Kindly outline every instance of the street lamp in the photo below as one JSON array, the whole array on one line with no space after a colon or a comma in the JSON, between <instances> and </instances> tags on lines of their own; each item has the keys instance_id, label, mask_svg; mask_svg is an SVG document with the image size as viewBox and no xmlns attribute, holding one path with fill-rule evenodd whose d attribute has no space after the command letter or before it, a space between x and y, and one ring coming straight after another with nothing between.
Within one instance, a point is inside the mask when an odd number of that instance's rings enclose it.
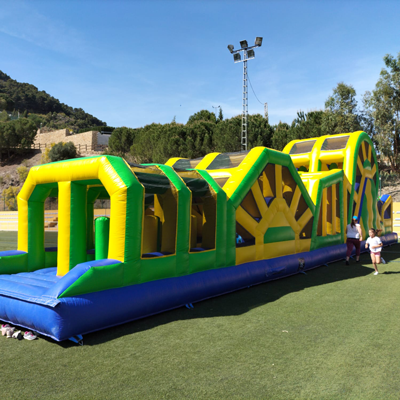
<instances>
[{"instance_id":1,"label":"street lamp","mask_svg":"<svg viewBox=\"0 0 400 400\"><path fill-rule=\"evenodd\" d=\"M215 115L217 119L218 118L217 114L216 114L218 109L221 109L221 106L219 105L217 106L212 106L215 111Z\"/></svg>"},{"instance_id":2,"label":"street lamp","mask_svg":"<svg viewBox=\"0 0 400 400\"><path fill-rule=\"evenodd\" d=\"M215 109L215 112L220 108L222 107L219 105L217 106L213 106L211 107Z\"/></svg>"},{"instance_id":3,"label":"street lamp","mask_svg":"<svg viewBox=\"0 0 400 400\"><path fill-rule=\"evenodd\" d=\"M255 56L254 48L261 47L263 39L262 37L256 37L254 46L248 46L248 42L245 40L240 41L241 49L235 50L233 45L228 45L228 49L233 55L234 63L243 62L243 106L242 119L241 142L242 150L247 151L247 126L248 104L247 67L247 60L253 59ZM241 53L243 53L243 58L241 57Z\"/></svg>"}]
</instances>

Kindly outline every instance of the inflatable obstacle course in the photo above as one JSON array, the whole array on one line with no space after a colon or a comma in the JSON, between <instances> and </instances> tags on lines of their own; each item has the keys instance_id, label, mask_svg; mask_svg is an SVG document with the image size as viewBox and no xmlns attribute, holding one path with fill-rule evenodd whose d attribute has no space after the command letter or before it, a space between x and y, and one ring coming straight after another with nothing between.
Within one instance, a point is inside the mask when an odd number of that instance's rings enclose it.
<instances>
[{"instance_id":1,"label":"inflatable obstacle course","mask_svg":"<svg viewBox=\"0 0 400 400\"><path fill-rule=\"evenodd\" d=\"M345 257L345 228L352 215L359 215L365 240L369 227L382 228L384 245L397 241L397 235L392 233L391 196L378 197L377 183L379 178L375 151L368 135L364 131L292 142L281 152L259 146L248 152L229 154L213 153L196 160L173 158L164 165L157 164L131 165L120 157L102 156L75 159L38 166L31 169L19 196L18 250L0 253L0 319L31 329L58 340L62 340L180 306L318 266ZM44 202L47 197L58 197L58 244L56 248L44 248ZM94 220L94 202L98 199L110 199L110 218L102 217Z\"/></svg>"}]
</instances>

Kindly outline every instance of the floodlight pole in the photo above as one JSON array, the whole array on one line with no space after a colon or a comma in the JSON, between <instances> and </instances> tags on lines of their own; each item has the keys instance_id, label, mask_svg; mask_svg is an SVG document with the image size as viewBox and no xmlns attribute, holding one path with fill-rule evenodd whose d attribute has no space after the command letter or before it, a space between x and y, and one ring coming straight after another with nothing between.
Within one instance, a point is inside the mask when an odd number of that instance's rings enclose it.
<instances>
[{"instance_id":1,"label":"floodlight pole","mask_svg":"<svg viewBox=\"0 0 400 400\"><path fill-rule=\"evenodd\" d=\"M247 137L248 103L248 87L247 80L248 82L247 75L247 52L245 49L243 52L243 91L242 114L242 121L241 142L242 150L247 151Z\"/></svg>"},{"instance_id":2,"label":"floodlight pole","mask_svg":"<svg viewBox=\"0 0 400 400\"><path fill-rule=\"evenodd\" d=\"M248 60L254 58L255 55L253 49L262 45L262 37L257 37L254 46L247 46L247 41L241 41L241 49L235 50L233 45L228 45L228 49L234 56L234 62L243 62L243 88L242 111L242 119L241 140L241 144L242 150L247 151L248 145L247 138L248 116L248 85L247 62ZM243 61L240 56L240 55L241 51L243 54ZM249 59L249 53L251 54Z\"/></svg>"}]
</instances>

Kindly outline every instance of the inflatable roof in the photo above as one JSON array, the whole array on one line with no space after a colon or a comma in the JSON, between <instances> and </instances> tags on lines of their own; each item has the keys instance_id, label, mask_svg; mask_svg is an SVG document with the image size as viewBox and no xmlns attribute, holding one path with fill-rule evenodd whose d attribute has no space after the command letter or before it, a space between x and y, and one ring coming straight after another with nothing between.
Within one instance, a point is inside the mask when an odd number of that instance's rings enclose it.
<instances>
[{"instance_id":1,"label":"inflatable roof","mask_svg":"<svg viewBox=\"0 0 400 400\"><path fill-rule=\"evenodd\" d=\"M31 329L56 340L77 339L83 334L157 313L245 287L292 274L345 257L346 225L354 214L359 217L365 240L369 227L382 229L384 245L398 240L392 230L392 201L390 196L378 197L379 170L373 145L366 132L355 132L290 142L282 152L258 146L247 152L227 154L213 153L196 160L173 158L165 164L130 165L122 158L111 156L98 156L64 161L33 167L19 195L18 250L0 252L0 319ZM44 248L44 203L47 197L58 197L58 244L56 248ZM98 199L110 199L110 218L102 217L94 220L94 202Z\"/></svg>"}]
</instances>

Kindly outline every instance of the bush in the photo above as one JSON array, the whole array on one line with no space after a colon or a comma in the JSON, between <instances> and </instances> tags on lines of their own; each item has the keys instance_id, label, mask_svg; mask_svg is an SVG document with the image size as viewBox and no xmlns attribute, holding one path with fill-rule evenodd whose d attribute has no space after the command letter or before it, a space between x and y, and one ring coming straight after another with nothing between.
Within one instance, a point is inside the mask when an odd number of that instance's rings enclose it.
<instances>
[{"instance_id":1,"label":"bush","mask_svg":"<svg viewBox=\"0 0 400 400\"><path fill-rule=\"evenodd\" d=\"M396 185L398 182L400 178L400 176L398 173L390 171L381 171L381 181L382 187L393 185Z\"/></svg>"},{"instance_id":2,"label":"bush","mask_svg":"<svg viewBox=\"0 0 400 400\"><path fill-rule=\"evenodd\" d=\"M28 171L29 172L26 166L21 166L17 168L17 172L19 176L20 182L23 183L26 179L28 175Z\"/></svg>"},{"instance_id":3,"label":"bush","mask_svg":"<svg viewBox=\"0 0 400 400\"><path fill-rule=\"evenodd\" d=\"M55 145L55 143L51 143L50 146L51 147L46 147L44 153L42 153L41 160L41 164L45 164L51 162L49 155L49 153L51 150Z\"/></svg>"},{"instance_id":4,"label":"bush","mask_svg":"<svg viewBox=\"0 0 400 400\"><path fill-rule=\"evenodd\" d=\"M17 209L17 196L19 192L19 188L17 187L11 186L7 189L3 189L3 195L2 195L6 205L10 211L16 211Z\"/></svg>"},{"instance_id":5,"label":"bush","mask_svg":"<svg viewBox=\"0 0 400 400\"><path fill-rule=\"evenodd\" d=\"M66 143L62 142L59 142L52 147L48 154L49 157L52 162L70 159L76 158L77 156L77 151L75 145L71 142Z\"/></svg>"}]
</instances>

